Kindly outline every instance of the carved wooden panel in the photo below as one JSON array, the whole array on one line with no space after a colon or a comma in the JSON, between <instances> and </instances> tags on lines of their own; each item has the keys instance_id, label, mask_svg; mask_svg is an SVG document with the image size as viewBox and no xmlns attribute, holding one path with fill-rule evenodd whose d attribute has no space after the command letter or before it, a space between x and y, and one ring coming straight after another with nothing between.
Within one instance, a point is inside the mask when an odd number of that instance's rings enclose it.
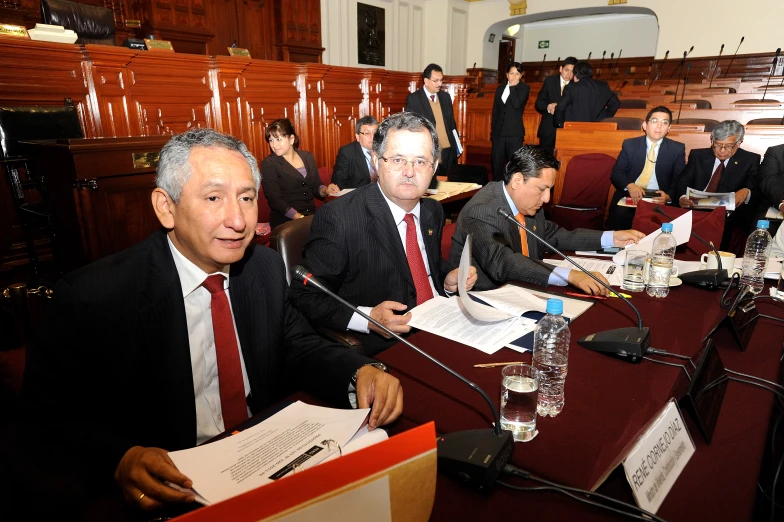
<instances>
[{"instance_id":1,"label":"carved wooden panel","mask_svg":"<svg viewBox=\"0 0 784 522\"><path fill-rule=\"evenodd\" d=\"M252 61L249 59L238 57L216 57L217 68L211 71L215 110L216 128L222 132L230 134L244 141L245 137L242 92L241 86L243 82L242 73Z\"/></svg>"},{"instance_id":2,"label":"carved wooden panel","mask_svg":"<svg viewBox=\"0 0 784 522\"><path fill-rule=\"evenodd\" d=\"M271 60L280 60L276 48L276 22L273 2L256 0L237 0L238 38L238 47L249 48L251 55L254 59Z\"/></svg>"},{"instance_id":3,"label":"carved wooden panel","mask_svg":"<svg viewBox=\"0 0 784 522\"><path fill-rule=\"evenodd\" d=\"M128 112L128 83L127 64L139 53L130 49L98 45L88 45L84 46L91 61L87 63L89 73L88 77L91 83L90 95L94 118L99 135L103 137L117 137L139 135L141 131L137 125L132 125Z\"/></svg>"},{"instance_id":4,"label":"carved wooden panel","mask_svg":"<svg viewBox=\"0 0 784 522\"><path fill-rule=\"evenodd\" d=\"M416 81L421 82L421 73L410 73L372 69L366 73L370 84L369 95L370 113L380 121L391 114L404 111L406 103L406 97L418 87Z\"/></svg>"}]
</instances>

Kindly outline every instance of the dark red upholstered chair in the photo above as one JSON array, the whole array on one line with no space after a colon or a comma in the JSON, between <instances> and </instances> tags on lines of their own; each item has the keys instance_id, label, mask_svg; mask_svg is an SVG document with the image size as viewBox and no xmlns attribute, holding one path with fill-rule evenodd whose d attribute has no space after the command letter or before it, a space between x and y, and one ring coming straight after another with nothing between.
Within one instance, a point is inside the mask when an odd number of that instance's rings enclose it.
<instances>
[{"instance_id":1,"label":"dark red upholstered chair","mask_svg":"<svg viewBox=\"0 0 784 522\"><path fill-rule=\"evenodd\" d=\"M321 181L323 185L328 186L331 182L331 177L332 173L330 167L320 167L318 170ZM316 210L317 210L326 202L318 198L314 198L314 205Z\"/></svg>"},{"instance_id":2,"label":"dark red upholstered chair","mask_svg":"<svg viewBox=\"0 0 784 522\"><path fill-rule=\"evenodd\" d=\"M444 225L442 232L441 247L441 254L443 259L449 259L451 250L452 236L455 230L456 226L456 222L455 222Z\"/></svg>"},{"instance_id":3,"label":"dark red upholstered chair","mask_svg":"<svg viewBox=\"0 0 784 522\"><path fill-rule=\"evenodd\" d=\"M726 211L723 207L709 211L692 211L692 231L707 241L712 242L718 250L721 244L726 216ZM632 228L647 234L660 230L662 223L671 221L654 211L656 204L640 201L637 206ZM709 251L709 247L693 237L684 245L680 245L676 251L676 258L684 260L699 260L701 255ZM674 219L689 211L685 209L663 205L663 210Z\"/></svg>"},{"instance_id":4,"label":"dark red upholstered chair","mask_svg":"<svg viewBox=\"0 0 784 522\"><path fill-rule=\"evenodd\" d=\"M610 176L616 160L608 155L600 153L591 153L577 156L571 159L566 170L563 189L559 204L551 206L549 219L565 229L586 228L602 231L607 197L611 185Z\"/></svg>"}]
</instances>

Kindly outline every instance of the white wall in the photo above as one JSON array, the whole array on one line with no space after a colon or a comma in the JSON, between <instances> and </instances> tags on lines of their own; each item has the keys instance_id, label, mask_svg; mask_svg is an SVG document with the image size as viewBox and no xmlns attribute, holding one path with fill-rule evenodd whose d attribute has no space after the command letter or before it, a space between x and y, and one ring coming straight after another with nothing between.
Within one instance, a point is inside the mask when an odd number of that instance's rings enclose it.
<instances>
[{"instance_id":1,"label":"white wall","mask_svg":"<svg viewBox=\"0 0 784 522\"><path fill-rule=\"evenodd\" d=\"M517 46L522 48L520 56L522 62L541 61L545 53L549 62L560 57L575 56L582 59L587 58L589 52L593 53L591 58L599 58L606 49L608 60L613 52L617 57L621 49L623 58L654 56L658 34L658 26L656 17L648 15L637 15L611 14L586 17L576 17L535 22L522 26L523 35L522 42L518 41ZM549 49L538 49L538 41L549 41Z\"/></svg>"},{"instance_id":2,"label":"white wall","mask_svg":"<svg viewBox=\"0 0 784 522\"><path fill-rule=\"evenodd\" d=\"M711 0L634 0L632 4L611 7L595 0L566 0L528 1L527 16L510 18L508 0L484 0L469 3L469 26L466 38L468 44L466 66L470 67L476 61L478 66L497 68L498 41L505 28L516 23L525 23L525 18L534 15L552 12L556 18L558 11L586 8L615 12L634 12L647 7L658 17L659 33L655 57L661 59L667 50L671 50L670 57L680 55L694 45L691 57L717 55L721 45L725 43L725 54L733 52L741 37L746 36L739 53L753 53L774 52L777 47L784 47L784 33L781 29L781 17L784 11L781 0L747 0L741 4ZM486 41L488 32L496 33L497 37L493 45Z\"/></svg>"}]
</instances>

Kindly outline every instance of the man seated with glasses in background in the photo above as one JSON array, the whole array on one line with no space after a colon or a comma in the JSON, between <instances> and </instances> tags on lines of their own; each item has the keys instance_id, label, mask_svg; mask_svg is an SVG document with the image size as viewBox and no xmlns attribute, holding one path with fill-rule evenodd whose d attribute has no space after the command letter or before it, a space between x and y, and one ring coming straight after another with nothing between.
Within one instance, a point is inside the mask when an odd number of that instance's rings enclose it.
<instances>
[{"instance_id":1,"label":"man seated with glasses in background","mask_svg":"<svg viewBox=\"0 0 784 522\"><path fill-rule=\"evenodd\" d=\"M761 158L759 154L740 149L745 133L744 125L734 120L726 120L717 125L711 133L711 148L690 150L688 162L676 186L675 192L679 205L684 208L693 208L693 202L686 196L687 188L714 193L734 193L736 210L727 216L721 248L725 250L730 249L733 230L738 229L745 245L745 237L752 225L753 209L752 198L756 197L757 173Z\"/></svg>"},{"instance_id":2,"label":"man seated with glasses in background","mask_svg":"<svg viewBox=\"0 0 784 522\"><path fill-rule=\"evenodd\" d=\"M378 182L361 187L323 207L314 215L310 237L303 250L303 264L321 283L396 333L404 334L410 331L408 310L436 296L457 291L458 271L441 258L441 238L444 219L441 203L423 197L437 167L440 149L436 129L426 118L416 113L405 112L390 116L381 123L373 138L374 164L378 173ZM363 333L363 346L366 354L378 353L396 342L365 319L316 289L292 281L292 302L312 324ZM470 289L477 276L472 268L467 283Z\"/></svg>"},{"instance_id":3,"label":"man seated with glasses in background","mask_svg":"<svg viewBox=\"0 0 784 522\"><path fill-rule=\"evenodd\" d=\"M685 145L667 138L673 114L667 107L659 106L650 110L641 126L646 135L624 140L621 151L613 168L611 180L616 190L611 202L607 224L607 229L614 230L631 228L638 202L648 193L656 195L651 198L654 203L662 205L671 203L674 188L685 166ZM631 198L632 206L619 206L618 203L624 198Z\"/></svg>"},{"instance_id":4,"label":"man seated with glasses in background","mask_svg":"<svg viewBox=\"0 0 784 522\"><path fill-rule=\"evenodd\" d=\"M356 140L341 147L338 151L328 193L333 196L340 190L348 188L357 188L377 180L376 168L372 160L372 150L373 136L378 126L378 121L372 116L368 115L361 118L356 122Z\"/></svg>"}]
</instances>

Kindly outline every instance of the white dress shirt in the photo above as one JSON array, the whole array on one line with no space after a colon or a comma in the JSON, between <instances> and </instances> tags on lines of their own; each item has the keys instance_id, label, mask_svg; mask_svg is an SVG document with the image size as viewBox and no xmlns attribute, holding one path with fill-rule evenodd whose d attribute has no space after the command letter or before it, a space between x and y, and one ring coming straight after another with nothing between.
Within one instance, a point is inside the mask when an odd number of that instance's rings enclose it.
<instances>
[{"instance_id":1,"label":"white dress shirt","mask_svg":"<svg viewBox=\"0 0 784 522\"><path fill-rule=\"evenodd\" d=\"M221 407L217 362L211 312L211 293L201 285L209 275L185 257L176 247L167 237L178 274L183 293L189 341L197 424L197 445L225 431ZM245 395L249 396L250 388L238 336L237 345L240 350L240 358ZM231 301L229 293L229 264L223 270L216 272L225 276L224 287L231 309Z\"/></svg>"},{"instance_id":2,"label":"white dress shirt","mask_svg":"<svg viewBox=\"0 0 784 522\"><path fill-rule=\"evenodd\" d=\"M417 231L417 241L428 275L428 280L434 296L439 295L435 288L430 271L430 268L421 230L420 219L420 211L421 203L418 203L410 213L414 215L414 219ZM404 220L407 212L388 199L379 185L381 193L389 207L401 239L402 244L405 252L406 246L406 236L407 226ZM367 320L355 312L348 324L347 329L365 333L369 332ZM357 306L357 308L369 315L373 307L363 306Z\"/></svg>"},{"instance_id":3,"label":"white dress shirt","mask_svg":"<svg viewBox=\"0 0 784 522\"><path fill-rule=\"evenodd\" d=\"M502 94L501 99L502 97L502 102L505 104L510 94L510 86L508 82L507 82L506 86Z\"/></svg>"}]
</instances>

